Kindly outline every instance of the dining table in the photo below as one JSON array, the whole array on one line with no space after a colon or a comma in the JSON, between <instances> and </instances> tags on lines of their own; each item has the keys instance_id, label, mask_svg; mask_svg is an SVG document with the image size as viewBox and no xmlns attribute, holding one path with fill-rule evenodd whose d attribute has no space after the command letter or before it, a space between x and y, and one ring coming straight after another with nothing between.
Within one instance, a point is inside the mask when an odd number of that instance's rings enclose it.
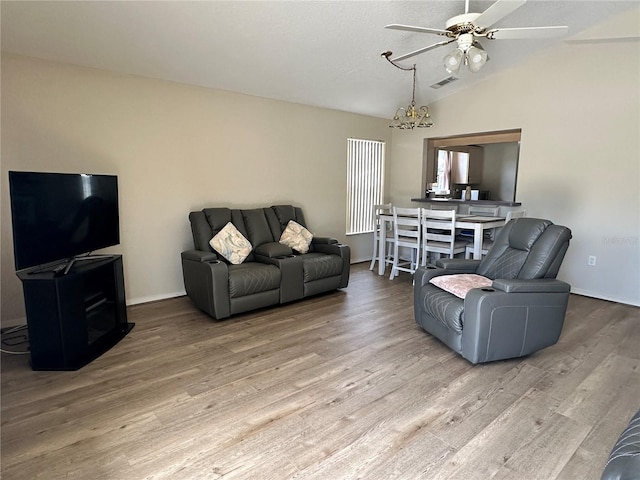
<instances>
[{"instance_id":1,"label":"dining table","mask_svg":"<svg viewBox=\"0 0 640 480\"><path fill-rule=\"evenodd\" d=\"M482 244L485 230L497 228L504 226L506 221L504 217L473 215L466 215L462 214L456 217L455 229L467 229L473 231L473 259L482 259ZM380 237L378 253L378 274L383 275L385 271L385 248L387 235L392 234L393 214L384 214L380 216Z\"/></svg>"}]
</instances>

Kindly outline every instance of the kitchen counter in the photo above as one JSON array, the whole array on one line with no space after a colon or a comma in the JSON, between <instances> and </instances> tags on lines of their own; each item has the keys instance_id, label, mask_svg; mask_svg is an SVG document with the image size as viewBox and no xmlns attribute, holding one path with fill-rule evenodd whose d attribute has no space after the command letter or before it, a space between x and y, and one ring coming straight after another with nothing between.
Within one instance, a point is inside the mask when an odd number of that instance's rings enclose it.
<instances>
[{"instance_id":1,"label":"kitchen counter","mask_svg":"<svg viewBox=\"0 0 640 480\"><path fill-rule=\"evenodd\" d=\"M520 202L516 202L495 200L467 200L447 198L426 198L411 198L412 202L430 203L439 204L463 205L467 206L476 205L514 207L522 206Z\"/></svg>"}]
</instances>

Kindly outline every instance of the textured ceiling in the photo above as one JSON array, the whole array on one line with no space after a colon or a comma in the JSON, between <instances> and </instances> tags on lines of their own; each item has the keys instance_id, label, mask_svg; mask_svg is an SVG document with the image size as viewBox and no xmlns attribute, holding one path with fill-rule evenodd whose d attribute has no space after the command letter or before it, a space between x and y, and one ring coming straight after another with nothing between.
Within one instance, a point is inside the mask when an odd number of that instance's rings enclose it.
<instances>
[{"instance_id":1,"label":"textured ceiling","mask_svg":"<svg viewBox=\"0 0 640 480\"><path fill-rule=\"evenodd\" d=\"M0 6L2 51L117 72L132 74L381 117L389 117L398 106L410 103L412 74L396 69L380 56L387 49L399 55L442 40L440 36L389 30L383 27L391 22L443 29L447 19L464 12L465 0L427 1L129 1L87 1L75 2L3 1ZM417 104L427 104L521 62L616 14L637 6L636 1L553 1L529 0L525 5L495 25L505 27L569 25L569 35L564 39L538 41L526 40L498 40L482 42L491 59L478 74L462 72L459 80L438 90L428 87L448 76L442 66L442 58L454 45L445 46L404 61L405 65L417 64ZM470 11L483 12L493 1L472 1Z\"/></svg>"}]
</instances>

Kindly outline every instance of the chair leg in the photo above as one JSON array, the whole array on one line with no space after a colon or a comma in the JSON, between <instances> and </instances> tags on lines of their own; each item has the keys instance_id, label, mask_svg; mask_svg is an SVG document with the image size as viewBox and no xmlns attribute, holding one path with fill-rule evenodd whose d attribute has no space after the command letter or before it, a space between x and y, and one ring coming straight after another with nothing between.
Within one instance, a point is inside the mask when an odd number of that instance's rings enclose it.
<instances>
[{"instance_id":1,"label":"chair leg","mask_svg":"<svg viewBox=\"0 0 640 480\"><path fill-rule=\"evenodd\" d=\"M385 253L383 261L384 261L384 265L383 269L387 270L386 269L386 265L387 263L391 263L390 260L392 257L394 248L394 244L392 243L388 243L385 247Z\"/></svg>"},{"instance_id":2,"label":"chair leg","mask_svg":"<svg viewBox=\"0 0 640 480\"><path fill-rule=\"evenodd\" d=\"M391 273L389 279L392 281L397 273L398 257L398 250L399 252L398 246L394 244L393 255L393 261L391 269Z\"/></svg>"},{"instance_id":3,"label":"chair leg","mask_svg":"<svg viewBox=\"0 0 640 480\"><path fill-rule=\"evenodd\" d=\"M370 265L369 270L373 270L377 259L378 253L379 244L379 240L375 239L375 233L374 235L374 246L371 264Z\"/></svg>"}]
</instances>

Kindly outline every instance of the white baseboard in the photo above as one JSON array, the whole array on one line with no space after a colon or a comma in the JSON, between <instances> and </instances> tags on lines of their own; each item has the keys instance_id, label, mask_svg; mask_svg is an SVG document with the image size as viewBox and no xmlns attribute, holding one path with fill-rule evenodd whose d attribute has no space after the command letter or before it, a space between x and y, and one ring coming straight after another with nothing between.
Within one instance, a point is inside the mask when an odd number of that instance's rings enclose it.
<instances>
[{"instance_id":1,"label":"white baseboard","mask_svg":"<svg viewBox=\"0 0 640 480\"><path fill-rule=\"evenodd\" d=\"M351 258L350 263L350 264L354 264L367 262L371 262L371 258L370 256L367 258Z\"/></svg>"},{"instance_id":2,"label":"white baseboard","mask_svg":"<svg viewBox=\"0 0 640 480\"><path fill-rule=\"evenodd\" d=\"M585 290L581 289L577 289L572 287L570 292L578 295L590 297L613 302L635 306L640 306L640 302L636 300L620 298L604 295L598 293Z\"/></svg>"},{"instance_id":3,"label":"white baseboard","mask_svg":"<svg viewBox=\"0 0 640 480\"><path fill-rule=\"evenodd\" d=\"M170 293L140 297L127 299L126 302L127 306L134 305L173 298L182 296L186 295L186 291L181 291Z\"/></svg>"}]
</instances>

